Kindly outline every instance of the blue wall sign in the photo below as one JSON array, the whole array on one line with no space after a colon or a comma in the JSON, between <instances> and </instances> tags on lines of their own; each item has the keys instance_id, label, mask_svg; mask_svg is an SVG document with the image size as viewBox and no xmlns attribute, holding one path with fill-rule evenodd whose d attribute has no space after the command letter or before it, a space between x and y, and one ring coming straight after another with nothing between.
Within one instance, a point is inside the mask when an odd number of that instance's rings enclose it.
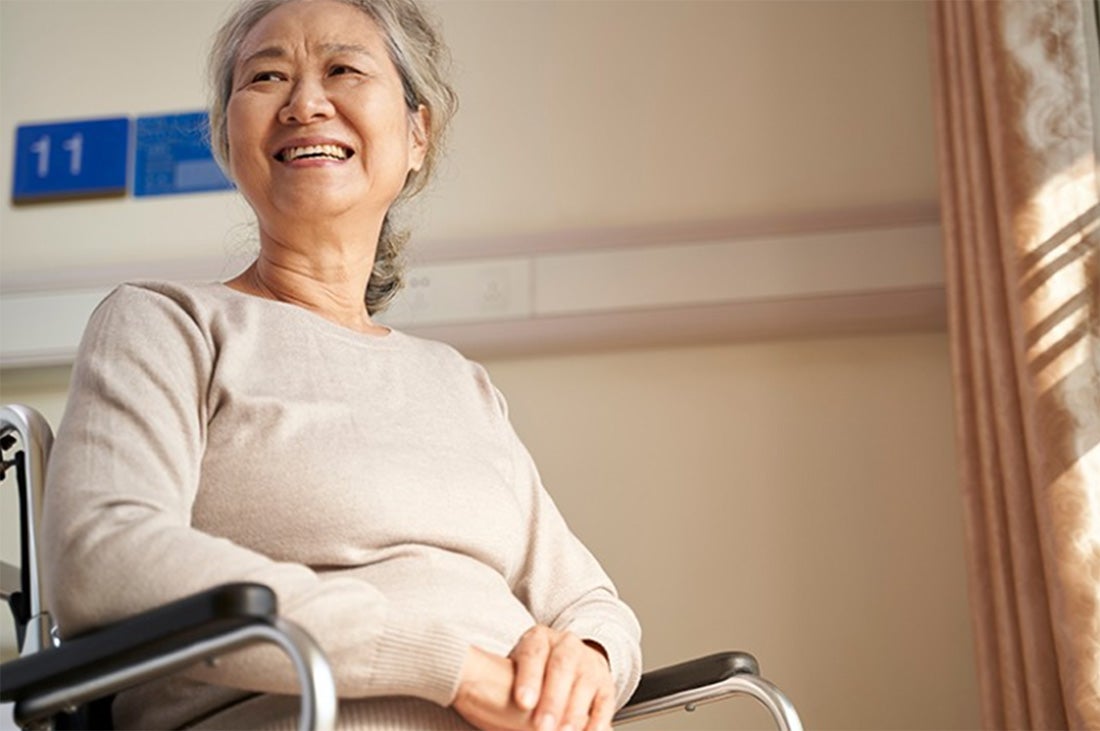
<instances>
[{"instance_id":1,"label":"blue wall sign","mask_svg":"<svg viewBox=\"0 0 1100 731\"><path fill-rule=\"evenodd\" d=\"M138 117L136 121L134 195L142 197L232 189L233 185L224 175L212 156L208 143L208 118L205 111L181 114Z\"/></svg>"},{"instance_id":2,"label":"blue wall sign","mask_svg":"<svg viewBox=\"0 0 1100 731\"><path fill-rule=\"evenodd\" d=\"M120 194L126 192L130 121L127 117L105 119L22 125L16 127L15 170L12 198L16 201L98 195Z\"/></svg>"}]
</instances>

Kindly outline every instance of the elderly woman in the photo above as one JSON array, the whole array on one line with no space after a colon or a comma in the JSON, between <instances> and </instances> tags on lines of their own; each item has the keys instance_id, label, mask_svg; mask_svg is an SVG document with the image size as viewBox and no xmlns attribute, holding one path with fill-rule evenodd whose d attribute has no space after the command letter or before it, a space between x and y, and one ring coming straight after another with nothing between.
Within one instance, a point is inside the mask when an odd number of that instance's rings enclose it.
<instances>
[{"instance_id":1,"label":"elderly woman","mask_svg":"<svg viewBox=\"0 0 1100 731\"><path fill-rule=\"evenodd\" d=\"M257 581L276 590L282 612L317 638L334 666L344 728L602 730L634 687L640 668L639 625L593 557L568 530L509 423L504 402L484 371L448 347L388 329L372 318L399 287L396 259L401 241L387 221L393 203L423 187L455 104L441 75L442 45L413 0L249 0L226 22L214 45L212 128L215 148L257 217L261 252L250 268L228 282L191 285L144 283L121 286L96 310L83 341L52 459L45 514L49 588L62 627L69 634L226 581ZM294 674L263 650L252 650L118 696L115 722L130 727L270 728L294 723Z\"/></svg>"}]
</instances>

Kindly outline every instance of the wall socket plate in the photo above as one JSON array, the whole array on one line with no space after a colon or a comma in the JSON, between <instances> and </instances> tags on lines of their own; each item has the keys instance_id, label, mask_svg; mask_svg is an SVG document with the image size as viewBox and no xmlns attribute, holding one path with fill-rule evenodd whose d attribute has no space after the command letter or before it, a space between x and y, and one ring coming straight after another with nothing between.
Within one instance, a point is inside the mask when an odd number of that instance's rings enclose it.
<instances>
[{"instance_id":1,"label":"wall socket plate","mask_svg":"<svg viewBox=\"0 0 1100 731\"><path fill-rule=\"evenodd\" d=\"M532 292L531 259L524 257L445 263L410 267L406 274L406 285L386 311L378 318L380 322L400 327L449 324L526 318L532 315Z\"/></svg>"}]
</instances>

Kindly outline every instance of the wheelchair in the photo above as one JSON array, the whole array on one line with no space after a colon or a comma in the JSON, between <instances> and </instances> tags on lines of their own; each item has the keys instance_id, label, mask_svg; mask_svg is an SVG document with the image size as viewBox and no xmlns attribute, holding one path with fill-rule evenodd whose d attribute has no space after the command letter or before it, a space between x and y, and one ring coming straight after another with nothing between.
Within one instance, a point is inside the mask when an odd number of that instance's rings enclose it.
<instances>
[{"instance_id":1,"label":"wheelchair","mask_svg":"<svg viewBox=\"0 0 1100 731\"><path fill-rule=\"evenodd\" d=\"M276 645L287 654L295 667L301 688L299 728L321 731L335 728L337 712L335 685L325 654L305 631L279 616L275 595L267 586L245 583L223 585L62 641L42 595L42 568L37 547L46 466L53 436L48 422L33 409L18 404L0 408L0 478L6 482L10 469L15 475L20 505L20 568L3 565L3 592L15 621L21 656L0 665L0 701L12 705L15 722L24 729L110 728L110 701L114 693L201 662L214 663L219 655L260 641ZM795 707L775 685L762 678L756 658L745 652L723 652L644 673L636 692L614 718L615 725L684 709L690 711L701 705L736 695L748 695L764 705L781 731L801 731L802 725Z\"/></svg>"}]
</instances>

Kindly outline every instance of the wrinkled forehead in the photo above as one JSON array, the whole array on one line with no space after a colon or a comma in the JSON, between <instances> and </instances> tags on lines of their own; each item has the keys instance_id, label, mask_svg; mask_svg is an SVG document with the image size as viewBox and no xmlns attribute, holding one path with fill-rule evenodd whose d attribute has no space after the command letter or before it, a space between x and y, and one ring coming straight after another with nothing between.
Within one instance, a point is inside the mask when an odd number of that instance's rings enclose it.
<instances>
[{"instance_id":1,"label":"wrinkled forehead","mask_svg":"<svg viewBox=\"0 0 1100 731\"><path fill-rule=\"evenodd\" d=\"M343 52L352 52L375 57L379 62L388 57L385 35L374 19L363 10L340 0L296 0L279 6L261 18L243 38L234 61L234 70L256 59L290 58L305 55L330 55Z\"/></svg>"}]
</instances>

